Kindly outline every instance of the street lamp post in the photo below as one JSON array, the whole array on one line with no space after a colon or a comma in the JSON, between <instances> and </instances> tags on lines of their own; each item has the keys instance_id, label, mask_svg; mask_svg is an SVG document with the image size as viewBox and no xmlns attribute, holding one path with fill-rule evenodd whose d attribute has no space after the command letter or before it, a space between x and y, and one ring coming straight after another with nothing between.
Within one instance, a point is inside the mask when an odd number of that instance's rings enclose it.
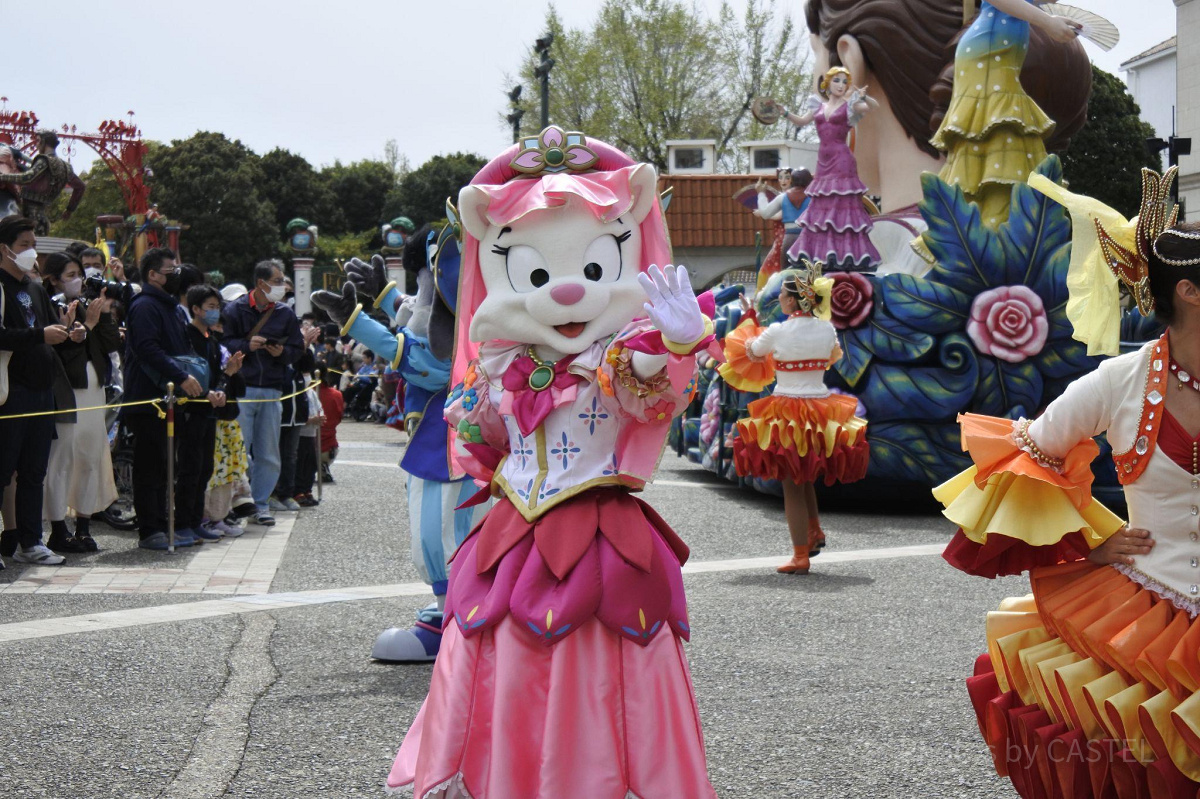
<instances>
[{"instance_id":1,"label":"street lamp post","mask_svg":"<svg viewBox=\"0 0 1200 799\"><path fill-rule=\"evenodd\" d=\"M506 116L507 120L512 126L513 144L518 143L520 136L520 126L522 117L525 112L518 105L522 90L522 86L518 85L509 91L508 95L510 102L510 113Z\"/></svg>"},{"instance_id":2,"label":"street lamp post","mask_svg":"<svg viewBox=\"0 0 1200 799\"><path fill-rule=\"evenodd\" d=\"M535 76L541 80L541 128L544 129L549 126L549 76L555 62L549 55L554 36L552 32L547 32L544 36L536 40L535 49L541 57L540 62L534 71Z\"/></svg>"}]
</instances>

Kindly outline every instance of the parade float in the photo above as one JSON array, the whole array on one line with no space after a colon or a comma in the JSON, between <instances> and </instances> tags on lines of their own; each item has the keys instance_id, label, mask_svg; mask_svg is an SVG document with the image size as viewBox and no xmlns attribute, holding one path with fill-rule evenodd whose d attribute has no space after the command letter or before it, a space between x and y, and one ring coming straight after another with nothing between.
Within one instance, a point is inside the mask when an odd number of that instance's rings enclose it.
<instances>
[{"instance_id":1,"label":"parade float","mask_svg":"<svg viewBox=\"0 0 1200 799\"><path fill-rule=\"evenodd\" d=\"M1071 257L1071 218L1060 205L1026 185L1031 172L1062 185L1062 164L1057 156L1085 121L1091 69L1078 33L1110 47L1115 41L1102 21L1065 22L1061 41L988 5L979 13L955 0L895 0L868 4L851 0L810 0L805 9L817 52L815 73L827 84L833 76L850 74L840 92L850 96L834 113L856 119L853 141L858 176L883 210L872 218L871 241L881 256L877 270L826 271L833 278L832 317L844 354L825 375L830 388L856 397L869 426L870 462L867 480L831 490L856 497L874 497L936 486L971 464L961 446L957 416L965 411L1009 418L1034 417L1073 380L1095 369L1100 360L1075 339L1067 313L1067 275ZM732 480L739 479L733 467L733 427L750 402L764 395L732 390L709 363L702 371L697 400L673 433L676 452ZM755 288L731 286L718 291L717 334L724 337L742 320L738 296ZM1122 323L1122 341L1133 346L1159 333L1159 326L1130 310ZM762 324L780 319L777 281L768 281L754 300ZM1096 459L1097 495L1120 502L1111 459ZM828 98L828 90L787 117L797 124L809 122ZM754 487L778 494L777 485L751 479ZM871 107L856 114L855 103L871 96ZM813 185L823 182L819 164ZM834 167L845 167L839 152Z\"/></svg>"}]
</instances>

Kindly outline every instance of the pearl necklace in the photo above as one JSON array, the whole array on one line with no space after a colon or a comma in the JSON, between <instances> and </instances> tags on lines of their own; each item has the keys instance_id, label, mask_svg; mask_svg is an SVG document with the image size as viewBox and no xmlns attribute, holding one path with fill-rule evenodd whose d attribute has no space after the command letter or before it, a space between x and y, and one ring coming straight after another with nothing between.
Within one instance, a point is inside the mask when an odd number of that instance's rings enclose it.
<instances>
[{"instance_id":1,"label":"pearl necklace","mask_svg":"<svg viewBox=\"0 0 1200 799\"><path fill-rule=\"evenodd\" d=\"M1169 369L1175 376L1179 382L1177 387L1180 391L1185 385L1200 393L1200 379L1195 378L1177 364L1174 359L1170 359L1169 365Z\"/></svg>"}]
</instances>

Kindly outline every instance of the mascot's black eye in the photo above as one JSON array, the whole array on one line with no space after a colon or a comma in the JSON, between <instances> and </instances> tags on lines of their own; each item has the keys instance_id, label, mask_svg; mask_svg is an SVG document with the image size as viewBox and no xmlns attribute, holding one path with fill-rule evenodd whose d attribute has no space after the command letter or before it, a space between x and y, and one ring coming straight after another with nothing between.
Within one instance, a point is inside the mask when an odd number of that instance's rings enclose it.
<instances>
[{"instance_id":1,"label":"mascot's black eye","mask_svg":"<svg viewBox=\"0 0 1200 799\"><path fill-rule=\"evenodd\" d=\"M584 271L585 278L591 281L599 281L603 277L604 271L600 264L593 262L586 264Z\"/></svg>"},{"instance_id":2,"label":"mascot's black eye","mask_svg":"<svg viewBox=\"0 0 1200 799\"><path fill-rule=\"evenodd\" d=\"M539 268L533 271L530 275L530 281L534 287L540 287L546 284L549 280L549 275L547 271Z\"/></svg>"}]
</instances>

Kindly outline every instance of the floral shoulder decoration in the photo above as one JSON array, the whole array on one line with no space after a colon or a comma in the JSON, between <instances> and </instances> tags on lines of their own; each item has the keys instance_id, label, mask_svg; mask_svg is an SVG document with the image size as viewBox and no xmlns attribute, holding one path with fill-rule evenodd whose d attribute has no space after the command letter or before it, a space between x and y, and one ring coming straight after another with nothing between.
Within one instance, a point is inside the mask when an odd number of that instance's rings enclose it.
<instances>
[{"instance_id":1,"label":"floral shoulder decoration","mask_svg":"<svg viewBox=\"0 0 1200 799\"><path fill-rule=\"evenodd\" d=\"M577 132L565 132L557 126L548 126L539 136L523 138L517 154L509 165L518 172L532 176L544 173L579 172L587 170L594 166L599 159L597 154L587 146L584 134Z\"/></svg>"}]
</instances>

